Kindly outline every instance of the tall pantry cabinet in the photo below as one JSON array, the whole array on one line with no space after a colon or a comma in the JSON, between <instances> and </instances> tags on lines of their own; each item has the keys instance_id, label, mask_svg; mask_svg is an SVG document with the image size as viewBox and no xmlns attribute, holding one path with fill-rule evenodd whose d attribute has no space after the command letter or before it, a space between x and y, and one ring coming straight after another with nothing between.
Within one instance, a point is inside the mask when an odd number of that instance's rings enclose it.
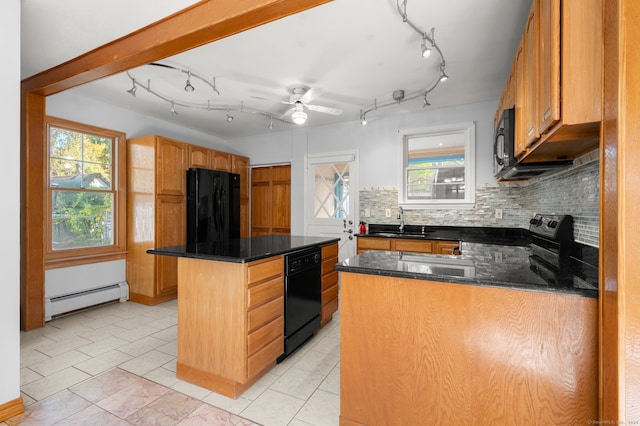
<instances>
[{"instance_id":1,"label":"tall pantry cabinet","mask_svg":"<svg viewBox=\"0 0 640 426\"><path fill-rule=\"evenodd\" d=\"M241 236L248 236L248 158L218 151L155 135L129 139L127 143L127 237L128 248L126 274L127 281L130 287L130 300L148 305L154 305L177 297L177 258L147 254L149 248L186 244L186 170L191 167L199 167L215 169L216 164L241 175L242 198Z\"/></svg>"}]
</instances>

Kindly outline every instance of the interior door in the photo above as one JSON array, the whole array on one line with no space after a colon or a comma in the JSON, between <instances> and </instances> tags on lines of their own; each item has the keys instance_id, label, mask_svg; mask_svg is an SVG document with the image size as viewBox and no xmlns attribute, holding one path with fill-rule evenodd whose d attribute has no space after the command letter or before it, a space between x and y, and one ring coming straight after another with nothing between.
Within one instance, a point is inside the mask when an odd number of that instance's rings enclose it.
<instances>
[{"instance_id":1,"label":"interior door","mask_svg":"<svg viewBox=\"0 0 640 426\"><path fill-rule=\"evenodd\" d=\"M306 235L313 236L329 236L340 238L339 245L339 260L341 261L355 254L355 244L354 235L357 231L358 201L358 160L357 151L307 155L306 160L305 197L305 223Z\"/></svg>"}]
</instances>

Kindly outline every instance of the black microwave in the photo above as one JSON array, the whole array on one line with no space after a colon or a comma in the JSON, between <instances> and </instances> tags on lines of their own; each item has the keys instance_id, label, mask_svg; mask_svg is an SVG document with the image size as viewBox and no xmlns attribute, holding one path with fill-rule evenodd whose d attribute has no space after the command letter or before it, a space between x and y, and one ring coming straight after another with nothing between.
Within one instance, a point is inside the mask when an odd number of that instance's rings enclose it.
<instances>
[{"instance_id":1,"label":"black microwave","mask_svg":"<svg viewBox=\"0 0 640 426\"><path fill-rule=\"evenodd\" d=\"M494 176L498 179L504 180L509 179L525 179L539 176L551 171L570 166L573 162L569 160L549 162L519 163L514 155L515 139L515 108L510 108L503 111L495 129L493 150L494 152Z\"/></svg>"}]
</instances>

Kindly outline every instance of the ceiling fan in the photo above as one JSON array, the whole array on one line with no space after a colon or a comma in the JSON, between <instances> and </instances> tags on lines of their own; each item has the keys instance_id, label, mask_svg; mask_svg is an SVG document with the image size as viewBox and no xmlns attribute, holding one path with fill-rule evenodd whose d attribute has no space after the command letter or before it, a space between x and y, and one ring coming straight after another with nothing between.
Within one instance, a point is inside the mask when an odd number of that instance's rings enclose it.
<instances>
[{"instance_id":1,"label":"ceiling fan","mask_svg":"<svg viewBox=\"0 0 640 426\"><path fill-rule=\"evenodd\" d=\"M335 108L312 104L308 103L313 99L314 95L317 91L306 86L294 86L287 89L290 94L288 101L275 100L254 96L253 98L277 102L293 106L283 114L282 117L283 118L290 114L293 122L297 124L303 124L307 118L307 113L305 112L305 108L312 111L334 115L341 115L343 111L341 109Z\"/></svg>"}]
</instances>

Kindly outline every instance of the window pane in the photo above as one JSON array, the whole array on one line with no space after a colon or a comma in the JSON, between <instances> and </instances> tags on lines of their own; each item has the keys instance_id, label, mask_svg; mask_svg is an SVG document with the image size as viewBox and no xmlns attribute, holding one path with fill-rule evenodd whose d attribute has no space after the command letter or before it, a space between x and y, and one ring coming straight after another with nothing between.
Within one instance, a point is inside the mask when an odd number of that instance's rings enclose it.
<instances>
[{"instance_id":1,"label":"window pane","mask_svg":"<svg viewBox=\"0 0 640 426\"><path fill-rule=\"evenodd\" d=\"M62 158L72 160L82 160L82 133L70 131L69 130L52 127L50 129L50 154L51 158Z\"/></svg>"},{"instance_id":2,"label":"window pane","mask_svg":"<svg viewBox=\"0 0 640 426\"><path fill-rule=\"evenodd\" d=\"M314 218L328 219L343 218L349 216L349 193L350 189L349 168L349 163L330 163L326 164L319 164L315 166Z\"/></svg>"},{"instance_id":3,"label":"window pane","mask_svg":"<svg viewBox=\"0 0 640 426\"><path fill-rule=\"evenodd\" d=\"M61 191L53 190L52 195L52 250L110 245L114 244L113 233L114 226L113 205L113 193L97 193L74 191Z\"/></svg>"}]
</instances>

